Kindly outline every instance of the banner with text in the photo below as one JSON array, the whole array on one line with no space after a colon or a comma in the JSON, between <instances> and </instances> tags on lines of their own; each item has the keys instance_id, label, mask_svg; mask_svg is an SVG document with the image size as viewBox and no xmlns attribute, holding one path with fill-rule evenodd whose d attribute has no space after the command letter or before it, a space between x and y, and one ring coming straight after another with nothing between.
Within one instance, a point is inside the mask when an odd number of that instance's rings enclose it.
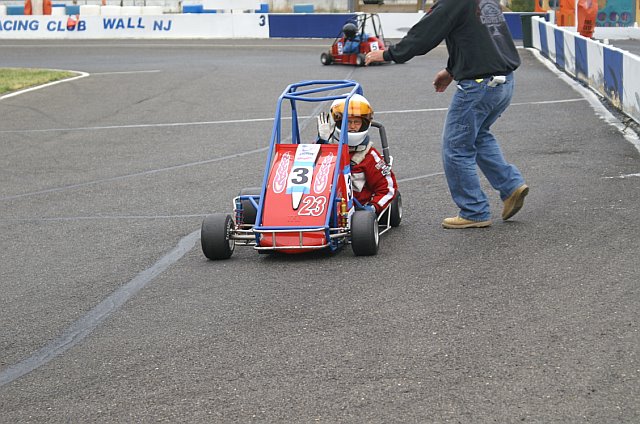
<instances>
[{"instance_id":1,"label":"banner with text","mask_svg":"<svg viewBox=\"0 0 640 424\"><path fill-rule=\"evenodd\" d=\"M269 25L268 14L166 14L155 16L84 16L80 15L66 16L38 16L18 15L0 16L0 39L112 39L135 38L143 39L212 38L269 38Z\"/></svg>"}]
</instances>

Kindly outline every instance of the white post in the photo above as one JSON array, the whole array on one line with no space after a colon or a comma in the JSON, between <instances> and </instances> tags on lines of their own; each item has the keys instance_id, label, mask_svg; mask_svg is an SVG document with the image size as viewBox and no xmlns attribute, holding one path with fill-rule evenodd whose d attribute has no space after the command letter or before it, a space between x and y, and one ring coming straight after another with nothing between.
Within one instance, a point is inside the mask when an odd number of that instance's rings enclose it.
<instances>
[{"instance_id":1,"label":"white post","mask_svg":"<svg viewBox=\"0 0 640 424\"><path fill-rule=\"evenodd\" d=\"M32 5L32 15L43 15L43 0L33 0L31 1Z\"/></svg>"}]
</instances>

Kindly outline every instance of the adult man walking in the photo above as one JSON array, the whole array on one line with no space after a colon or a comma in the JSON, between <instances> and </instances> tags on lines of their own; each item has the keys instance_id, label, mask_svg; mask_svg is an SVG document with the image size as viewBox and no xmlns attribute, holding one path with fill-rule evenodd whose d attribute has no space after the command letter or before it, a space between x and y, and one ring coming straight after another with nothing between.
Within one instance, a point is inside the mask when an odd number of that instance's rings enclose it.
<instances>
[{"instance_id":1,"label":"adult man walking","mask_svg":"<svg viewBox=\"0 0 640 424\"><path fill-rule=\"evenodd\" d=\"M438 0L427 14L409 30L408 34L398 43L383 51L373 51L367 55L365 64L384 61L405 62L417 55L424 55L445 40L449 55L446 68L437 73L433 82L436 92L443 92L455 79L457 88L448 111L443 132L443 166L452 198L460 210L457 216L444 219L442 226L446 228L463 228L486 227L491 225L490 205L481 187L476 165L480 168L494 189L498 191L504 203L502 219L507 220L517 213L522 207L529 190L519 170L513 165L506 162L497 141L490 131L490 127L507 108L513 95L514 81L513 71L520 65L520 59L501 10L499 0Z\"/></svg>"}]
</instances>

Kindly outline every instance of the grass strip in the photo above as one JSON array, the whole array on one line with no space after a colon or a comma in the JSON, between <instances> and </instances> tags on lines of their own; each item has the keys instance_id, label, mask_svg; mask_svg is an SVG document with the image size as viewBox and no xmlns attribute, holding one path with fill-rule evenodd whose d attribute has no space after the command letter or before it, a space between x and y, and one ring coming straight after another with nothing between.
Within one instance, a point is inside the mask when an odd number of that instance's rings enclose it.
<instances>
[{"instance_id":1,"label":"grass strip","mask_svg":"<svg viewBox=\"0 0 640 424\"><path fill-rule=\"evenodd\" d=\"M0 68L0 95L11 92L39 85L72 77L76 75L74 72L41 69L13 68Z\"/></svg>"}]
</instances>

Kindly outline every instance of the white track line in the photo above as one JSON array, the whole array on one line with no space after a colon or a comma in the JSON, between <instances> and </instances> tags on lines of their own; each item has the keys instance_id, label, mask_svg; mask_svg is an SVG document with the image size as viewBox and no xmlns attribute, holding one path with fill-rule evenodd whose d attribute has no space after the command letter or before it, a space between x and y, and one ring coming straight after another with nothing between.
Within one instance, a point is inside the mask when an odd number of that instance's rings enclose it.
<instances>
[{"instance_id":1,"label":"white track line","mask_svg":"<svg viewBox=\"0 0 640 424\"><path fill-rule=\"evenodd\" d=\"M160 70L142 70L138 71L120 71L106 72L92 73L91 76L113 75L134 74L156 73L163 72Z\"/></svg>"},{"instance_id":2,"label":"white track line","mask_svg":"<svg viewBox=\"0 0 640 424\"><path fill-rule=\"evenodd\" d=\"M30 92L62 83L73 81L91 75L85 72L69 70L63 70L66 72L71 72L79 74L78 76L68 78L44 84L10 93L2 96L0 96L0 100L17 96L25 93ZM55 68L51 70L56 71Z\"/></svg>"},{"instance_id":3,"label":"white track line","mask_svg":"<svg viewBox=\"0 0 640 424\"><path fill-rule=\"evenodd\" d=\"M266 151L268 147L252 150L225 156L212 159L161 168L150 170L98 180L58 187L42 190L20 194L0 197L0 201L13 200L19 198L30 196L57 192L108 182L117 181L134 177L151 175L156 173L170 171L187 167L203 165L240 157L256 153Z\"/></svg>"},{"instance_id":4,"label":"white track line","mask_svg":"<svg viewBox=\"0 0 640 424\"><path fill-rule=\"evenodd\" d=\"M174 127L215 125L234 124L242 124L262 122L270 122L275 119L271 117L269 118L258 118L227 120L209 121L181 122L166 123L144 124L117 125L107 126L82 127L62 128L36 129L12 130L0 130L0 133L23 133L56 132L91 131L132 129L149 128ZM445 112L448 108L444 108L435 108L415 109L384 111L378 111L375 115L394 114ZM510 107L537 105L556 104L578 102L585 101L584 97L574 99L554 100L514 103ZM299 119L310 119L316 117L311 115L309 116L299 116ZM282 120L290 120L292 117L282 117Z\"/></svg>"},{"instance_id":5,"label":"white track line","mask_svg":"<svg viewBox=\"0 0 640 424\"><path fill-rule=\"evenodd\" d=\"M80 71L66 70L62 70L50 69L56 71L62 71L76 73L80 75L32 87L14 92L1 96L0 95L0 100L13 97L30 92L40 89L50 87L50 86L65 82L71 82L71 81L89 76L115 75L124 74L156 73L161 72L160 70L127 71L109 72L96 73L92 74Z\"/></svg>"},{"instance_id":6,"label":"white track line","mask_svg":"<svg viewBox=\"0 0 640 424\"><path fill-rule=\"evenodd\" d=\"M25 193L0 197L0 201L12 200L19 198L62 191L72 189L108 182L115 181L162 172L195 166L204 165L238 157L266 151L269 147L265 147L245 152L229 155L212 159L194 162L145 171L98 180L90 181L82 183ZM0 133L60 131L79 131L134 128L154 127L202 125L230 124L272 121L274 118L259 118L255 119L231 120L185 123L155 124L146 124L123 126L113 126L91 127L68 129L29 130L0 131ZM419 113L439 112L446 111L446 108L434 108L430 109L418 109L387 111L382 111L376 113L380 114ZM511 106L526 106L531 105L585 101L582 97L581 99L554 100L518 103ZM301 129L312 121L315 115L298 117L305 120ZM283 120L292 118L282 118Z\"/></svg>"}]
</instances>

